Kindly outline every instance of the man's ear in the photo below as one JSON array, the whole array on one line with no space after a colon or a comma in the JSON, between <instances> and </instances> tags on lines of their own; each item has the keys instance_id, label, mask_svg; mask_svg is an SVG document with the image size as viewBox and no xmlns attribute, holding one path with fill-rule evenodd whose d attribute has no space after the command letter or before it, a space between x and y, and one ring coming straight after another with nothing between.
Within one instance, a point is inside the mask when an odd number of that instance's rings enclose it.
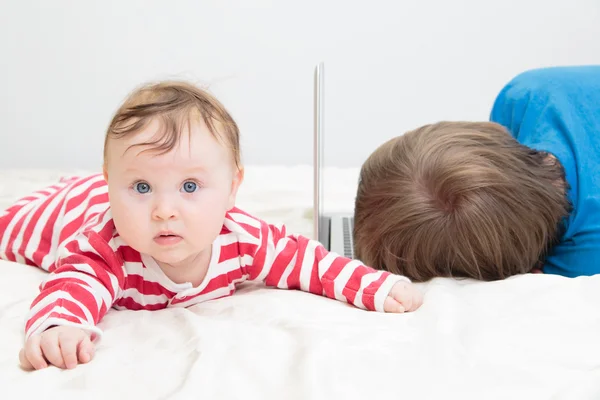
<instances>
[{"instance_id":1,"label":"man's ear","mask_svg":"<svg viewBox=\"0 0 600 400\"><path fill-rule=\"evenodd\" d=\"M228 210L232 209L235 205L236 198L239 187L243 181L244 175L244 171L243 167L238 168L234 175L232 182L231 189L228 201Z\"/></svg>"}]
</instances>

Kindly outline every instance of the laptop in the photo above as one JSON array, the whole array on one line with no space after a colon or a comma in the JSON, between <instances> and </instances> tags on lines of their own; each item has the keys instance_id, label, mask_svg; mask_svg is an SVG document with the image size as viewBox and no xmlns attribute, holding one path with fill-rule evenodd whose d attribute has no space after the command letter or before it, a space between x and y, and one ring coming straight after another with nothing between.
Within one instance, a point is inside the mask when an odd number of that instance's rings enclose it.
<instances>
[{"instance_id":1,"label":"laptop","mask_svg":"<svg viewBox=\"0 0 600 400\"><path fill-rule=\"evenodd\" d=\"M354 213L335 212L324 214L323 201L324 176L323 172L324 166L324 112L325 108L324 95L324 63L320 62L316 67L314 74L314 134L313 141L314 195L313 204L314 226L313 236L330 251L349 258L354 258L353 233Z\"/></svg>"}]
</instances>

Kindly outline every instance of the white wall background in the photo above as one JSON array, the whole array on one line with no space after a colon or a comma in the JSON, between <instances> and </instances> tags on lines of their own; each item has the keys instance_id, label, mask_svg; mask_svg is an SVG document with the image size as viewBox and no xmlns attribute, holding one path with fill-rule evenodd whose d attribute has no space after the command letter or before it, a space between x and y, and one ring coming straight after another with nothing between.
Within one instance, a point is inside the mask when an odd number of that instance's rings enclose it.
<instances>
[{"instance_id":1,"label":"white wall background","mask_svg":"<svg viewBox=\"0 0 600 400\"><path fill-rule=\"evenodd\" d=\"M492 102L502 85L520 71L541 66L600 63L600 2L596 0L547 1L518 0L347 1L304 0L300 1L236 0L173 1L123 0L84 1L76 0L0 0L0 167L99 168L104 131L114 110L127 92L140 83L150 79L183 77L208 86L226 104L242 128L244 161L248 164L310 164L312 160L312 85L314 65L321 60L326 61L326 165L357 166L384 140L419 125L443 119L487 119Z\"/></svg>"}]
</instances>

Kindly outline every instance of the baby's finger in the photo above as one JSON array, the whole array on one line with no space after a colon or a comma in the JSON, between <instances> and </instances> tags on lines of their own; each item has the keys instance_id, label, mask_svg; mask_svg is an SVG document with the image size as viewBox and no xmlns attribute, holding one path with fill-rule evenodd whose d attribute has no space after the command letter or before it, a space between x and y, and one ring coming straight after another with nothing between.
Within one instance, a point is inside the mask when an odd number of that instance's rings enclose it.
<instances>
[{"instance_id":1,"label":"baby's finger","mask_svg":"<svg viewBox=\"0 0 600 400\"><path fill-rule=\"evenodd\" d=\"M407 288L396 300L402 304L402 305L405 309L405 311L412 311L413 309L413 292L414 291L409 288Z\"/></svg>"},{"instance_id":2,"label":"baby's finger","mask_svg":"<svg viewBox=\"0 0 600 400\"><path fill-rule=\"evenodd\" d=\"M95 351L95 347L88 335L79 343L78 358L80 363L85 363L89 362L93 358Z\"/></svg>"},{"instance_id":3,"label":"baby's finger","mask_svg":"<svg viewBox=\"0 0 600 400\"><path fill-rule=\"evenodd\" d=\"M415 295L413 296L413 300L414 310L416 310L422 306L423 302L423 295L419 290L415 290Z\"/></svg>"},{"instance_id":4,"label":"baby's finger","mask_svg":"<svg viewBox=\"0 0 600 400\"><path fill-rule=\"evenodd\" d=\"M398 302L393 298L389 296L387 296L384 302L384 310L385 312L398 313L404 313L405 309L402 304Z\"/></svg>"},{"instance_id":5,"label":"baby's finger","mask_svg":"<svg viewBox=\"0 0 600 400\"><path fill-rule=\"evenodd\" d=\"M43 332L40 343L43 354L47 361L52 364L60 368L64 368L64 362L62 356L58 338L58 335L53 332L47 331Z\"/></svg>"},{"instance_id":6,"label":"baby's finger","mask_svg":"<svg viewBox=\"0 0 600 400\"><path fill-rule=\"evenodd\" d=\"M24 348L19 351L19 361L21 368L25 369L26 370L30 370L34 369L33 365L27 359L25 355L25 351Z\"/></svg>"},{"instance_id":7,"label":"baby's finger","mask_svg":"<svg viewBox=\"0 0 600 400\"><path fill-rule=\"evenodd\" d=\"M60 350L66 368L71 369L76 367L78 363L77 353L77 349L80 339L71 335L63 335L59 334L58 338Z\"/></svg>"},{"instance_id":8,"label":"baby's finger","mask_svg":"<svg viewBox=\"0 0 600 400\"><path fill-rule=\"evenodd\" d=\"M41 340L40 335L33 335L27 340L24 348L20 354L21 365L26 369L30 369L31 367L37 370L49 367L44 357L40 344Z\"/></svg>"}]
</instances>

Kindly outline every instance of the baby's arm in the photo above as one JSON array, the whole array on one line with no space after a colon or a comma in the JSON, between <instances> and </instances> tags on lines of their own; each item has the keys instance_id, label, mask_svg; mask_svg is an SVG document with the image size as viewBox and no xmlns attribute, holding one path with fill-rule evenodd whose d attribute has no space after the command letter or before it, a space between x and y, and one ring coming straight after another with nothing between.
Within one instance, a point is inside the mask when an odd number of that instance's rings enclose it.
<instances>
[{"instance_id":1,"label":"baby's arm","mask_svg":"<svg viewBox=\"0 0 600 400\"><path fill-rule=\"evenodd\" d=\"M264 281L267 285L289 289L297 289L346 302L367 310L386 312L401 312L414 310L422 304L422 295L412 284L408 278L371 268L356 260L352 260L327 251L321 243L302 236L286 235L284 228L280 229L260 220L260 241L254 252L251 265L248 269L251 279Z\"/></svg>"},{"instance_id":2,"label":"baby's arm","mask_svg":"<svg viewBox=\"0 0 600 400\"><path fill-rule=\"evenodd\" d=\"M59 367L71 367L75 365L72 354L77 354L79 362L88 362L93 353L93 337L102 333L97 324L114 303L123 284L124 274L121 261L108 244L95 233L91 233L85 236L81 236L66 245L64 252L60 255L57 267L42 284L40 293L32 303L25 329L26 342L20 357L22 366L26 368L42 368L46 366L46 361Z\"/></svg>"}]
</instances>

